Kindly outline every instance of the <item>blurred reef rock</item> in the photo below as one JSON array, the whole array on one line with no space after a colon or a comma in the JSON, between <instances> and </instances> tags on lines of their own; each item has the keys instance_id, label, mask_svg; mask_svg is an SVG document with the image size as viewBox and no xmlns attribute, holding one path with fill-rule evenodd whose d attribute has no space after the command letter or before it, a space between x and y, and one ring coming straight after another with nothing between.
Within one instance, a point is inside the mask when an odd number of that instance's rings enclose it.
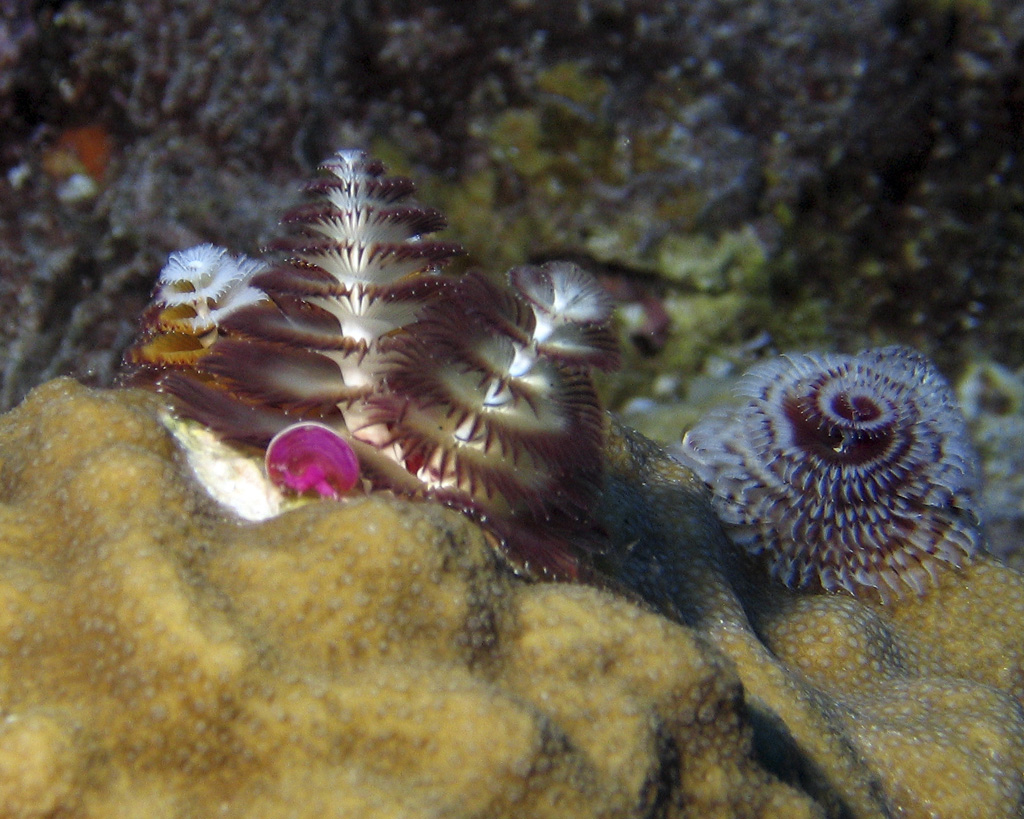
<instances>
[{"instance_id":1,"label":"blurred reef rock","mask_svg":"<svg viewBox=\"0 0 1024 819\"><path fill-rule=\"evenodd\" d=\"M471 263L494 269L559 257L583 263L617 295L634 358L607 390L616 407L638 396L665 403L681 397L688 377L738 357L743 368L763 349L858 348L902 341L934 357L953 376L979 353L1012 368L1024 364L1019 298L1022 271L1024 176L1017 149L1024 135L1024 12L1014 0L888 0L738 4L724 0L504 4L497 8L445 0L411 5L381 0L322 3L314 14L297 2L36 3L4 0L0 20L0 168L0 341L4 349L0 408L10 408L35 384L64 373L98 386L109 382L166 253L205 241L249 253L267 240L296 180L339 145L359 145L420 182L424 201L446 211Z\"/></svg>"}]
</instances>

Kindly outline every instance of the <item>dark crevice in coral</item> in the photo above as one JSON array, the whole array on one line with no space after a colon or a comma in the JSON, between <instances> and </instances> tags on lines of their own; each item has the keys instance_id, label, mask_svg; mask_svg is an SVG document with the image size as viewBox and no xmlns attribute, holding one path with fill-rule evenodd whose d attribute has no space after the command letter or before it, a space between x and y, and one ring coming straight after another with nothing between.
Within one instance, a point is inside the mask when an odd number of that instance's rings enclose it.
<instances>
[{"instance_id":1,"label":"dark crevice in coral","mask_svg":"<svg viewBox=\"0 0 1024 819\"><path fill-rule=\"evenodd\" d=\"M665 819L671 815L679 797L680 769L686 764L674 736L666 724L658 723L655 733L656 756L658 763L651 773L651 777L645 782L641 790L641 812L637 814L645 819Z\"/></svg>"},{"instance_id":2,"label":"dark crevice in coral","mask_svg":"<svg viewBox=\"0 0 1024 819\"><path fill-rule=\"evenodd\" d=\"M755 758L770 772L784 782L814 797L824 806L828 815L837 819L852 819L855 815L851 808L842 801L837 789L828 787L827 775L817 767L808 753L803 750L780 718L769 709L752 702L748 699L746 703L746 712L753 730L753 750Z\"/></svg>"}]
</instances>

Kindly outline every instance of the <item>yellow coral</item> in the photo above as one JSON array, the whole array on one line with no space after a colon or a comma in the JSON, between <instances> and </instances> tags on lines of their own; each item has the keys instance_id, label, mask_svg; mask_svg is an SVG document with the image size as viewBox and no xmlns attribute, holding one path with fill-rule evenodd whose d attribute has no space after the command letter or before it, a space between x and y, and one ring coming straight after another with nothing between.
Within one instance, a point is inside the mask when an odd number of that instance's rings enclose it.
<instances>
[{"instance_id":1,"label":"yellow coral","mask_svg":"<svg viewBox=\"0 0 1024 819\"><path fill-rule=\"evenodd\" d=\"M505 571L473 523L436 505L402 503L384 496L311 504L256 525L231 519L188 476L171 437L156 420L158 397L130 392L97 392L62 380L43 386L0 424L0 808L4 817L349 816L687 816L1013 817L1023 802L1024 580L984 555L964 571L945 570L933 592L888 607L842 595L799 594L765 581L757 565L728 546L695 478L645 439L613 428L606 454L610 474L602 509L620 548L600 559L614 582L670 615L664 618L608 591L581 586L526 584Z\"/></svg>"},{"instance_id":2,"label":"yellow coral","mask_svg":"<svg viewBox=\"0 0 1024 819\"><path fill-rule=\"evenodd\" d=\"M368 817L817 816L821 811L810 799L772 777L754 761L738 680L731 665L698 634L601 590L577 586L532 586L505 572L473 523L435 505L402 503L383 496L305 506L259 524L238 523L196 488L156 415L158 397L130 392L97 392L61 380L38 388L20 408L0 419L0 701L0 813L6 817L355 816Z\"/></svg>"},{"instance_id":3,"label":"yellow coral","mask_svg":"<svg viewBox=\"0 0 1024 819\"><path fill-rule=\"evenodd\" d=\"M742 556L724 540L714 521L701 514L700 490L686 470L666 457L655 445L623 429L608 449L611 473L604 511L620 542L637 543L610 571L629 578L665 611L687 622L734 660L758 726L758 741L780 772L787 770L836 815L863 817L1016 817L1024 804L1024 713L1021 702L1024 666L1024 576L984 555L964 571L944 567L937 590L888 606L840 595L795 593L767 580L762 567Z\"/></svg>"}]
</instances>

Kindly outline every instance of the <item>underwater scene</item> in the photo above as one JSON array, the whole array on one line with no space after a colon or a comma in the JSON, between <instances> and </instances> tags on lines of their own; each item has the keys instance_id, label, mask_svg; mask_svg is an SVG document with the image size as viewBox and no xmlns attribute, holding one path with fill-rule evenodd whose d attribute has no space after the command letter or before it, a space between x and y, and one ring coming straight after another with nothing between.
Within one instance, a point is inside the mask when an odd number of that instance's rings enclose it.
<instances>
[{"instance_id":1,"label":"underwater scene","mask_svg":"<svg viewBox=\"0 0 1024 819\"><path fill-rule=\"evenodd\" d=\"M1020 817L1024 810L1024 11L1014 0L751 0L518 0L501 4L375 0L85 3L0 0L0 782L2 817L735 818Z\"/></svg>"}]
</instances>

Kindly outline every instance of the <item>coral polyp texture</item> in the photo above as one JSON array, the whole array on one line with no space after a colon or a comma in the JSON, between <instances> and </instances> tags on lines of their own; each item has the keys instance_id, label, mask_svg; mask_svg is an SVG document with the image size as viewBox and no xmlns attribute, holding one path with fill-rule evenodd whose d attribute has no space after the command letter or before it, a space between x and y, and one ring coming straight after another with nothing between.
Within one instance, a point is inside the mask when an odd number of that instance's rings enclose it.
<instances>
[{"instance_id":1,"label":"coral polyp texture","mask_svg":"<svg viewBox=\"0 0 1024 819\"><path fill-rule=\"evenodd\" d=\"M884 601L911 591L921 594L932 585L941 564L960 567L979 550L979 528L972 508L980 477L962 414L945 379L923 355L904 347L886 347L854 355L812 354L787 356L755 367L740 383L745 402L738 408L720 409L701 421L683 437L684 460L713 488L715 507L734 539L754 555L764 555L775 577L794 589L812 586L861 594L874 590Z\"/></svg>"},{"instance_id":2,"label":"coral polyp texture","mask_svg":"<svg viewBox=\"0 0 1024 819\"><path fill-rule=\"evenodd\" d=\"M444 817L448 819L684 818L822 819L811 799L767 772L754 757L739 684L731 663L692 632L605 592L577 584L517 583L472 522L436 503L412 503L381 492L342 503L307 504L260 523L243 524L223 514L195 484L157 418L159 400L139 390L90 391L68 380L41 387L20 411L0 417L0 613L5 637L0 643L0 817L50 817L253 817L283 819Z\"/></svg>"},{"instance_id":3,"label":"coral polyp texture","mask_svg":"<svg viewBox=\"0 0 1024 819\"><path fill-rule=\"evenodd\" d=\"M485 521L518 566L543 575L575 576L578 553L602 539L586 521L601 480L602 415L591 375L593 368L613 368L619 359L609 327L611 302L591 276L568 262L516 268L503 280L475 272L460 277L442 276L439 269L461 250L457 245L425 238L446 225L440 212L414 203L409 179L386 176L382 164L357 151L340 151L321 165L321 176L305 188L310 200L283 217L288 235L271 246L279 254L270 262L241 260L209 245L173 255L163 271L139 340L125 355L137 381L174 396L179 413L213 428L226 440L263 449L278 432L299 421L327 426L352 446L370 486L440 500Z\"/></svg>"},{"instance_id":4,"label":"coral polyp texture","mask_svg":"<svg viewBox=\"0 0 1024 819\"><path fill-rule=\"evenodd\" d=\"M958 573L944 573L933 592L888 606L851 596L796 593L772 582L728 545L699 479L653 443L611 424L605 437L605 488L596 509L607 522L617 576L669 616L584 584L522 582L502 565L474 522L435 503L413 503L381 491L340 503L300 504L257 523L226 516L194 479L162 419L165 402L142 390L91 390L65 378L39 387L18 409L0 417L0 615L5 637L0 643L0 815L7 817L373 817L665 819L936 819L1019 819L1024 796L1024 578L984 553Z\"/></svg>"}]
</instances>

